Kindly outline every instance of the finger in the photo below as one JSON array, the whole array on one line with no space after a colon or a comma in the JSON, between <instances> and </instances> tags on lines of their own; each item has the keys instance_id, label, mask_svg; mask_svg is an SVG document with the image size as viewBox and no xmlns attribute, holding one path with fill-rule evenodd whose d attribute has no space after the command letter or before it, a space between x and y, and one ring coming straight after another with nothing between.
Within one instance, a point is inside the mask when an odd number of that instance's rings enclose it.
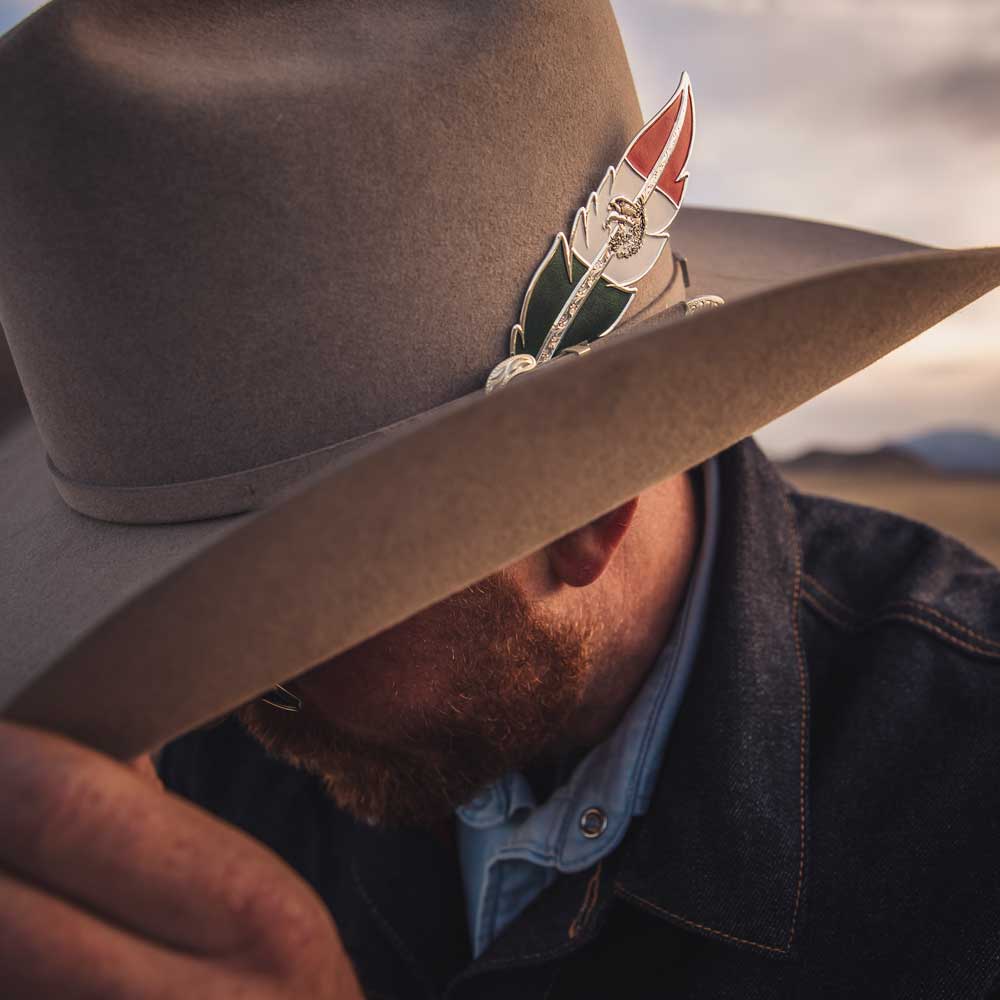
<instances>
[{"instance_id":1,"label":"finger","mask_svg":"<svg viewBox=\"0 0 1000 1000\"><path fill-rule=\"evenodd\" d=\"M135 932L175 948L203 954L245 951L250 945L264 963L288 948L296 935L308 937L319 924L333 925L322 903L282 861L256 841L180 799L155 788L121 764L59 736L0 721L0 864L27 880L77 902Z\"/></svg>"},{"instance_id":2,"label":"finger","mask_svg":"<svg viewBox=\"0 0 1000 1000\"><path fill-rule=\"evenodd\" d=\"M213 972L196 960L158 948L7 875L0 872L0 966L4 997L8 1000L36 1000L41 997L78 998L153 998L165 995L166 988L183 990L186 983L192 995L206 996Z\"/></svg>"}]
</instances>

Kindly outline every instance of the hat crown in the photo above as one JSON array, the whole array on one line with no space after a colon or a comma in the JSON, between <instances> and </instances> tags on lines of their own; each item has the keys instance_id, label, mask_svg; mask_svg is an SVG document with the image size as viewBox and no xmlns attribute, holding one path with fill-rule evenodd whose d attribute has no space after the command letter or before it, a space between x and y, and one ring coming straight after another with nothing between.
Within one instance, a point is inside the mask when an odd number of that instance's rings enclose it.
<instances>
[{"instance_id":1,"label":"hat crown","mask_svg":"<svg viewBox=\"0 0 1000 1000\"><path fill-rule=\"evenodd\" d=\"M367 433L477 389L502 355L527 281L541 256L642 122L614 15L607 3L372 4L242 2L238 4L55 0L0 43L0 110L7 137L0 154L0 317L53 466L67 479L124 487L186 482L272 463Z\"/></svg>"}]
</instances>

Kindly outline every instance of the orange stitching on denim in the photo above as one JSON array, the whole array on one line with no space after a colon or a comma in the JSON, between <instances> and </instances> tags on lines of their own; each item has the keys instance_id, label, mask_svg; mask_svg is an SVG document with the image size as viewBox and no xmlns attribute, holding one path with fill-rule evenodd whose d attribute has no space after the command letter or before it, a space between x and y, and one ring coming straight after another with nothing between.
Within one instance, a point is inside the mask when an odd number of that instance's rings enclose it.
<instances>
[{"instance_id":1,"label":"orange stitching on denim","mask_svg":"<svg viewBox=\"0 0 1000 1000\"><path fill-rule=\"evenodd\" d=\"M586 926L592 914L594 908L598 900L603 861L600 861L588 882L581 907L568 929L568 937L573 940Z\"/></svg>"},{"instance_id":2,"label":"orange stitching on denim","mask_svg":"<svg viewBox=\"0 0 1000 1000\"><path fill-rule=\"evenodd\" d=\"M923 603L907 599L902 599L888 602L880 607L876 613L875 619L884 618L891 608L908 608L919 614L921 613L933 616L954 630L989 647L993 647L1000 651L1000 642L979 633L932 607ZM833 594L814 577L808 574L803 575L814 589L827 598L854 619L861 619L862 616Z\"/></svg>"},{"instance_id":3,"label":"orange stitching on denim","mask_svg":"<svg viewBox=\"0 0 1000 1000\"><path fill-rule=\"evenodd\" d=\"M856 622L844 617L832 607L822 601L820 596L812 593L807 589L803 591L803 600L826 617L834 624L851 631L856 631L859 627Z\"/></svg>"},{"instance_id":4,"label":"orange stitching on denim","mask_svg":"<svg viewBox=\"0 0 1000 1000\"><path fill-rule=\"evenodd\" d=\"M905 622L924 629L937 636L956 647L968 652L995 660L1000 659L1000 653L981 647L975 646L962 640L923 618L911 615L887 611L867 619L850 621L840 617L816 595L805 591L804 596L810 604L836 624L848 630L858 632L883 622Z\"/></svg>"},{"instance_id":5,"label":"orange stitching on denim","mask_svg":"<svg viewBox=\"0 0 1000 1000\"><path fill-rule=\"evenodd\" d=\"M786 954L789 949L772 946L736 936L696 922L666 910L647 900L630 892L620 883L616 883L615 888L621 896L625 897L658 914L669 918L688 926L736 943L743 944L778 954Z\"/></svg>"},{"instance_id":6,"label":"orange stitching on denim","mask_svg":"<svg viewBox=\"0 0 1000 1000\"><path fill-rule=\"evenodd\" d=\"M736 936L689 919L667 910L629 891L619 881L614 888L621 896L631 899L650 910L680 923L720 938L760 949L772 953L785 955L790 952L794 940L804 884L805 864L806 737L808 716L808 695L805 660L799 625L799 603L802 596L802 568L801 547L793 509L786 493L782 497L789 523L795 557L795 562L790 607L797 662L800 692L799 787L799 814L800 854L796 889L789 935L785 948L769 945Z\"/></svg>"},{"instance_id":7,"label":"orange stitching on denim","mask_svg":"<svg viewBox=\"0 0 1000 1000\"><path fill-rule=\"evenodd\" d=\"M912 615L890 613L879 617L876 621L892 620L903 621L921 627L960 648L966 651L993 659L1000 659L1000 654L984 648L975 646L957 638L944 630L922 618Z\"/></svg>"},{"instance_id":8,"label":"orange stitching on denim","mask_svg":"<svg viewBox=\"0 0 1000 1000\"><path fill-rule=\"evenodd\" d=\"M808 709L806 667L800 632L799 607L802 590L802 552L794 512L786 491L782 495L794 548L795 568L792 592L791 612L800 688L801 709L800 720L800 761L799 784L800 840L800 853L798 877L791 925L785 950L790 950L794 941L804 881L806 828L805 823L806 779L806 735L808 719Z\"/></svg>"},{"instance_id":9,"label":"orange stitching on denim","mask_svg":"<svg viewBox=\"0 0 1000 1000\"><path fill-rule=\"evenodd\" d=\"M805 581L827 598L840 609L845 612L852 618L858 617L856 613L843 601L837 597L814 577L807 573L803 573L803 577Z\"/></svg>"},{"instance_id":10,"label":"orange stitching on denim","mask_svg":"<svg viewBox=\"0 0 1000 1000\"><path fill-rule=\"evenodd\" d=\"M977 632L953 619L934 608L912 600L901 600L891 602L885 607L908 607L917 612L928 614L938 619L956 631L988 646L993 647L1000 651L1000 641L992 639Z\"/></svg>"},{"instance_id":11,"label":"orange stitching on denim","mask_svg":"<svg viewBox=\"0 0 1000 1000\"><path fill-rule=\"evenodd\" d=\"M588 922L599 899L598 887L602 871L603 861L601 861L588 882L583 903L574 924L587 909L586 919ZM582 922L574 934L571 926L567 942L546 951L540 951L516 956L521 961L533 961L540 958L551 959L573 951L576 946L568 943L585 928ZM452 984L466 980L476 973L507 967L511 961L507 957L477 962L474 969L459 973ZM549 986L550 992L555 980Z\"/></svg>"}]
</instances>

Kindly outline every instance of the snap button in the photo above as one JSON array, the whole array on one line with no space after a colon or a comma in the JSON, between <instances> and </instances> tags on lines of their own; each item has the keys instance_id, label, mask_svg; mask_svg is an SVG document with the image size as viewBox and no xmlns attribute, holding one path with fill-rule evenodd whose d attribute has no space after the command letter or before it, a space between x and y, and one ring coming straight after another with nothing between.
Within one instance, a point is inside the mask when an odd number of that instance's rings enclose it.
<instances>
[{"instance_id":1,"label":"snap button","mask_svg":"<svg viewBox=\"0 0 1000 1000\"><path fill-rule=\"evenodd\" d=\"M604 811L596 807L590 807L581 814L579 824L584 837L591 839L597 838L606 830L608 821Z\"/></svg>"},{"instance_id":2,"label":"snap button","mask_svg":"<svg viewBox=\"0 0 1000 1000\"><path fill-rule=\"evenodd\" d=\"M489 807L492 801L492 797L491 793L487 791L478 794L468 802L465 808L471 812L480 812Z\"/></svg>"}]
</instances>

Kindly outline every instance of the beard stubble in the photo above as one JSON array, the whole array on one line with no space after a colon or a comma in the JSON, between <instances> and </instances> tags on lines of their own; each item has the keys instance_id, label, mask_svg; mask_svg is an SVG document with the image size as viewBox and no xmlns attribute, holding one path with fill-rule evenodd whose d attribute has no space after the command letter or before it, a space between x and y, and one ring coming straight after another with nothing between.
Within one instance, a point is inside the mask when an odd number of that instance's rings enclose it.
<instances>
[{"instance_id":1,"label":"beard stubble","mask_svg":"<svg viewBox=\"0 0 1000 1000\"><path fill-rule=\"evenodd\" d=\"M288 713L255 700L236 713L245 727L270 753L318 777L325 791L341 808L361 821L376 825L432 827L448 817L453 810L512 769L523 767L561 738L573 710L580 704L590 669L593 630L581 624L547 621L525 598L506 574L500 573L440 603L316 670L363 670L375 666L380 656L405 657L407 667L430 686L413 710L401 704L387 715L386 734L362 733L318 715L306 703L300 713Z\"/></svg>"}]
</instances>

